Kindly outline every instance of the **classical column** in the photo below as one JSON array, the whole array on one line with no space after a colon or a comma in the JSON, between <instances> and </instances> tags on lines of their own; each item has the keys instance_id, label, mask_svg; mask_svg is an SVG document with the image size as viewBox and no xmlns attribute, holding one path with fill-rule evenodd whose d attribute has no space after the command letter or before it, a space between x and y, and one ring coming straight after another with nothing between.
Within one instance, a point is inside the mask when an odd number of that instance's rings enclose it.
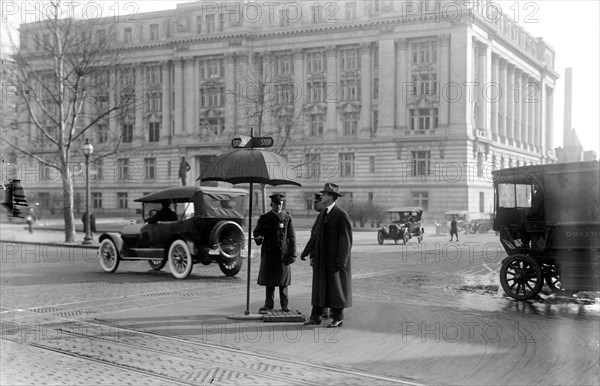
<instances>
[{"instance_id":1,"label":"classical column","mask_svg":"<svg viewBox=\"0 0 600 386\"><path fill-rule=\"evenodd\" d=\"M439 79L439 83L437 88L437 92L439 96L438 127L443 128L447 128L449 124L449 100L448 95L445 95L442 91L449 83L449 75L450 69L449 64L450 60L449 51L450 35L441 35L439 41L440 47L439 62L440 60ZM406 107L404 103L404 123L406 120ZM410 81L406 77L401 81L406 82ZM406 62L406 48L404 51L405 60ZM403 94L403 99L407 96ZM405 62L404 66L406 66Z\"/></svg>"},{"instance_id":2,"label":"classical column","mask_svg":"<svg viewBox=\"0 0 600 386\"><path fill-rule=\"evenodd\" d=\"M379 86L379 126L377 132L377 136L389 136L393 135L395 119L395 71L396 58L395 51L395 43L393 39L384 39L379 41L379 77L380 81Z\"/></svg>"},{"instance_id":3,"label":"classical column","mask_svg":"<svg viewBox=\"0 0 600 386\"><path fill-rule=\"evenodd\" d=\"M553 88L546 86L546 120L545 136L546 142L545 140L546 149L550 150L554 149L553 140L553 99L554 101L553 92Z\"/></svg>"},{"instance_id":4,"label":"classical column","mask_svg":"<svg viewBox=\"0 0 600 386\"><path fill-rule=\"evenodd\" d=\"M362 43L360 46L361 74L360 86L361 102L361 109L360 113L361 121L360 129L358 134L359 138L369 138L372 126L371 121L372 111L371 113L372 95L371 91L372 87L371 54L371 43Z\"/></svg>"},{"instance_id":5,"label":"classical column","mask_svg":"<svg viewBox=\"0 0 600 386\"><path fill-rule=\"evenodd\" d=\"M306 97L305 93L306 87L304 79L304 51L301 49L294 49L292 55L294 66L294 78L293 82L294 102L294 110L292 118L297 122L296 126L306 128L309 126L305 118L307 114L303 111L306 101ZM290 136L294 138L299 138L302 133L299 129L293 128L290 133Z\"/></svg>"},{"instance_id":6,"label":"classical column","mask_svg":"<svg viewBox=\"0 0 600 386\"><path fill-rule=\"evenodd\" d=\"M508 140L508 145L513 145L515 136L514 126L515 118L514 120L515 92L514 82L515 76L515 67L511 64L507 64L507 84L505 90L507 92L506 101L506 110L507 110L505 119L506 121L506 133Z\"/></svg>"},{"instance_id":7,"label":"classical column","mask_svg":"<svg viewBox=\"0 0 600 386\"><path fill-rule=\"evenodd\" d=\"M508 96L507 81L507 61L501 58L499 60L499 96L498 109L499 113L498 126L498 130L501 142L506 144L507 130L507 100Z\"/></svg>"},{"instance_id":8,"label":"classical column","mask_svg":"<svg viewBox=\"0 0 600 386\"><path fill-rule=\"evenodd\" d=\"M167 137L170 144L172 132L171 125L171 90L170 83L171 79L170 74L170 63L167 61L161 61L162 79L162 83L161 87L162 95L162 131Z\"/></svg>"},{"instance_id":9,"label":"classical column","mask_svg":"<svg viewBox=\"0 0 600 386\"><path fill-rule=\"evenodd\" d=\"M541 109L543 99L542 98L542 90L540 82L536 80L535 82L536 90L536 102L534 105L534 118L533 122L534 132L534 144L537 152L540 152L542 147L541 122L541 117L542 107Z\"/></svg>"},{"instance_id":10,"label":"classical column","mask_svg":"<svg viewBox=\"0 0 600 386\"><path fill-rule=\"evenodd\" d=\"M237 98L236 89L236 73L235 69L236 57L235 53L227 53L225 56L225 77L226 89L225 112L225 137L232 137L236 132L236 96Z\"/></svg>"},{"instance_id":11,"label":"classical column","mask_svg":"<svg viewBox=\"0 0 600 386\"><path fill-rule=\"evenodd\" d=\"M514 108L514 137L516 147L520 147L521 139L521 106L523 98L522 85L522 71L516 67L515 70L513 83L511 86L514 91L514 98L513 102Z\"/></svg>"},{"instance_id":12,"label":"classical column","mask_svg":"<svg viewBox=\"0 0 600 386\"><path fill-rule=\"evenodd\" d=\"M141 140L147 139L147 131L145 126L144 113L147 101L146 88L146 84L144 76L144 67L143 63L137 63L135 70L135 80L136 84L135 88L136 92L136 97L135 122L134 138Z\"/></svg>"},{"instance_id":13,"label":"classical column","mask_svg":"<svg viewBox=\"0 0 600 386\"><path fill-rule=\"evenodd\" d=\"M487 83L487 56L488 46L480 43L477 45L479 46L477 62L478 70L478 77L475 81L479 83L476 87L473 88L478 105L477 120L477 129L486 132L489 128L487 125L487 117L488 103L486 99L484 98L482 90Z\"/></svg>"},{"instance_id":14,"label":"classical column","mask_svg":"<svg viewBox=\"0 0 600 386\"><path fill-rule=\"evenodd\" d=\"M182 70L183 62L183 58L178 58L173 61L174 75L174 83L173 88L175 97L174 98L175 105L174 106L174 133L176 136L181 134L183 129L183 68Z\"/></svg>"},{"instance_id":15,"label":"classical column","mask_svg":"<svg viewBox=\"0 0 600 386\"><path fill-rule=\"evenodd\" d=\"M492 139L497 142L498 138L498 118L499 96L500 91L498 86L499 80L499 58L497 54L493 54L492 59L491 84L485 85L484 90L486 96L489 100L490 105L491 109L491 129Z\"/></svg>"},{"instance_id":16,"label":"classical column","mask_svg":"<svg viewBox=\"0 0 600 386\"><path fill-rule=\"evenodd\" d=\"M521 105L521 137L522 147L527 148L528 139L529 119L528 113L529 111L530 98L532 98L530 91L528 87L528 77L527 73L523 72L521 79L521 92L522 94L520 99Z\"/></svg>"},{"instance_id":17,"label":"classical column","mask_svg":"<svg viewBox=\"0 0 600 386\"><path fill-rule=\"evenodd\" d=\"M198 57L193 58L193 77L191 81L192 82L194 103L193 113L192 120L192 126L190 127L190 131L195 136L200 134L200 124L199 126L200 118L200 65L201 65L199 56Z\"/></svg>"},{"instance_id":18,"label":"classical column","mask_svg":"<svg viewBox=\"0 0 600 386\"><path fill-rule=\"evenodd\" d=\"M194 128L195 126L193 121L195 108L194 93L194 58L186 58L184 62L184 73L185 81L183 82L184 90L184 109L183 113L184 117L183 120L184 124L183 131L188 134L195 132Z\"/></svg>"},{"instance_id":19,"label":"classical column","mask_svg":"<svg viewBox=\"0 0 600 386\"><path fill-rule=\"evenodd\" d=\"M528 135L527 142L532 150L535 145L535 106L537 105L539 98L537 85L534 78L529 77L528 80L528 88L527 86L529 96L527 105L528 109Z\"/></svg>"},{"instance_id":20,"label":"classical column","mask_svg":"<svg viewBox=\"0 0 600 386\"><path fill-rule=\"evenodd\" d=\"M327 107L326 118L325 139L334 139L337 135L337 101L340 90L339 89L339 83L337 79L337 50L335 46L328 46L326 49L327 71L327 81L328 85L327 90L333 88L337 92L326 95L327 101Z\"/></svg>"}]
</instances>

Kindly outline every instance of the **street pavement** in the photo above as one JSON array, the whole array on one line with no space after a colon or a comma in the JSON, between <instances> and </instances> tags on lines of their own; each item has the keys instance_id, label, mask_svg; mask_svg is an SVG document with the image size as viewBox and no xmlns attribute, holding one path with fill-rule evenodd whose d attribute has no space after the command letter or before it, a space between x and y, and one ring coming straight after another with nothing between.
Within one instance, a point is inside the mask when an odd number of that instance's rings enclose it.
<instances>
[{"instance_id":1,"label":"street pavement","mask_svg":"<svg viewBox=\"0 0 600 386\"><path fill-rule=\"evenodd\" d=\"M250 316L245 317L246 299L245 271L234 278L225 278L214 265L198 267L188 280L176 280L167 272L150 272L144 263L123 264L116 274L104 274L93 259L96 251L77 249L84 235L78 232L75 244L64 246L64 232L36 229L30 235L24 226L0 224L0 242L3 254L2 299L1 384L133 385L310 384L472 384L597 384L598 374L598 305L521 303L507 299L498 292L497 262L490 257L452 255L459 244L449 244L446 236L427 236L428 247L421 253L413 239L407 247L389 242L378 246L373 232L356 232L353 250L354 307L348 309L342 328L306 327L298 323L267 323L254 319L265 289L254 285L258 260L253 259ZM41 279L56 284L62 268L57 263L33 267L47 276L36 277L11 260L28 256L13 254L20 242L68 248L75 267L81 272L73 279L66 278L63 284L35 285ZM300 260L293 266L292 307L306 315L310 310L310 266ZM488 248L498 240L492 234L461 240L464 253L473 249L476 243ZM299 230L298 239L305 243L309 231Z\"/></svg>"}]
</instances>

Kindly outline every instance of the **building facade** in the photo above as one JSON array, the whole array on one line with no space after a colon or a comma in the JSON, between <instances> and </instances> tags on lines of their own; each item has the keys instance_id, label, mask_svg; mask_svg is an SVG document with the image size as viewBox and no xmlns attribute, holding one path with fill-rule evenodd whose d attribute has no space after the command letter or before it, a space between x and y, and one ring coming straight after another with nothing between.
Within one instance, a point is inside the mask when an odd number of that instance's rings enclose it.
<instances>
[{"instance_id":1,"label":"building facade","mask_svg":"<svg viewBox=\"0 0 600 386\"><path fill-rule=\"evenodd\" d=\"M358 0L329 2L252 3L237 1L184 3L173 10L135 15L135 24L106 18L92 25L95 29L114 28L124 60L122 69L106 74L106 83L118 90L125 82L133 83L140 97L134 109L102 119L87 136L96 147L118 134L121 140L120 152L116 156L93 160L92 205L99 212L134 211L133 200L146 192L178 184L179 157L185 156L192 166L187 182L194 181L215 156L231 149L231 139L240 135L273 136L276 149L289 161L288 177L302 182L303 188L276 187L269 190L288 193L287 207L297 213L309 213L312 193L321 189L325 181L339 183L346 200L375 202L385 207L422 205L431 220L451 208L483 213L493 211L492 169L554 162L553 127L553 91L558 75L554 70L554 50L541 38L535 38L492 3L439 1ZM61 190L61 183L32 163L24 168L41 176L32 188L42 200L49 200ZM35 52L34 35L41 33L36 22L21 27L21 42ZM83 197L83 174L76 181ZM36 132L31 132L31 143L35 143Z\"/></svg>"}]
</instances>

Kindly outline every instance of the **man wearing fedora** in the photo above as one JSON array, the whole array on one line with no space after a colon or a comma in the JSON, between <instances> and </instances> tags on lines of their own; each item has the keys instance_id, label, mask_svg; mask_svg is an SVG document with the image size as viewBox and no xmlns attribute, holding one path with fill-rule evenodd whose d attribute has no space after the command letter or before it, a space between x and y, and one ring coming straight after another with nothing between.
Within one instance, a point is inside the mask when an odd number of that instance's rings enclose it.
<instances>
[{"instance_id":1,"label":"man wearing fedora","mask_svg":"<svg viewBox=\"0 0 600 386\"><path fill-rule=\"evenodd\" d=\"M332 322L326 327L331 328L340 327L344 318L343 309L352 306L351 259L352 235L351 224L347 213L336 204L337 199L341 196L338 185L331 183L326 183L323 189L321 202L323 209L317 220L317 229L313 251L313 273L311 302L312 308L311 315L304 325L317 325L321 323L321 314L324 307L331 308Z\"/></svg>"},{"instance_id":2,"label":"man wearing fedora","mask_svg":"<svg viewBox=\"0 0 600 386\"><path fill-rule=\"evenodd\" d=\"M290 215L282 212L285 196L281 194L274 194L270 196L272 210L260 217L253 233L256 244L261 246L261 261L257 284L267 287L264 306L259 309L259 313L265 314L274 308L274 295L275 287L279 287L280 302L282 311L289 312L288 288L291 282L291 270L290 265L296 260L296 239L294 226Z\"/></svg>"},{"instance_id":3,"label":"man wearing fedora","mask_svg":"<svg viewBox=\"0 0 600 386\"><path fill-rule=\"evenodd\" d=\"M319 230L319 217L316 218L311 229L310 238L302 252L300 256L301 260L305 260L306 256L310 256L310 266L314 268L314 248L316 236ZM314 210L321 214L324 208L321 200L323 195L320 193L315 193L314 195L313 206ZM321 314L322 319L329 319L329 312L328 308L323 308L322 315Z\"/></svg>"}]
</instances>

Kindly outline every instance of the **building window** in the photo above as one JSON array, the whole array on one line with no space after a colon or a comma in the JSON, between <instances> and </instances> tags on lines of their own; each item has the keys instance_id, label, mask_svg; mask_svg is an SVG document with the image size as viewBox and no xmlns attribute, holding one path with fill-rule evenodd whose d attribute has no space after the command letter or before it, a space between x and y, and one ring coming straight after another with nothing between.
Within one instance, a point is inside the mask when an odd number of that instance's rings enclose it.
<instances>
[{"instance_id":1,"label":"building window","mask_svg":"<svg viewBox=\"0 0 600 386\"><path fill-rule=\"evenodd\" d=\"M368 201L369 203L373 202L374 197L373 192L368 192Z\"/></svg>"},{"instance_id":2,"label":"building window","mask_svg":"<svg viewBox=\"0 0 600 386\"><path fill-rule=\"evenodd\" d=\"M96 159L93 165L93 166L95 169L95 181L101 181L103 178L103 166L104 164L103 159Z\"/></svg>"},{"instance_id":3,"label":"building window","mask_svg":"<svg viewBox=\"0 0 600 386\"><path fill-rule=\"evenodd\" d=\"M130 178L129 173L129 159L125 158L121 158L123 159L118 159L117 163L118 165L118 176L117 176L119 181L125 181L129 179Z\"/></svg>"},{"instance_id":4,"label":"building window","mask_svg":"<svg viewBox=\"0 0 600 386\"><path fill-rule=\"evenodd\" d=\"M172 162L169 160L167 163L167 176L170 177L171 177L172 173Z\"/></svg>"},{"instance_id":5,"label":"building window","mask_svg":"<svg viewBox=\"0 0 600 386\"><path fill-rule=\"evenodd\" d=\"M412 64L432 64L437 63L437 55L438 45L436 41L429 41L425 42L412 43L411 47L412 51Z\"/></svg>"},{"instance_id":6,"label":"building window","mask_svg":"<svg viewBox=\"0 0 600 386\"><path fill-rule=\"evenodd\" d=\"M162 95L159 93L152 93L147 95L147 104L148 112L158 112L162 111Z\"/></svg>"},{"instance_id":7,"label":"building window","mask_svg":"<svg viewBox=\"0 0 600 386\"><path fill-rule=\"evenodd\" d=\"M148 137L149 142L159 142L160 134L160 123L158 122L149 122L149 126Z\"/></svg>"},{"instance_id":8,"label":"building window","mask_svg":"<svg viewBox=\"0 0 600 386\"><path fill-rule=\"evenodd\" d=\"M484 211L485 213L485 194L484 192L480 192L479 195L479 211L483 213Z\"/></svg>"},{"instance_id":9,"label":"building window","mask_svg":"<svg viewBox=\"0 0 600 386\"><path fill-rule=\"evenodd\" d=\"M202 119L200 123L200 127L205 130L210 134L217 136L223 135L224 127L224 119L220 118L209 118L207 119Z\"/></svg>"},{"instance_id":10,"label":"building window","mask_svg":"<svg viewBox=\"0 0 600 386\"><path fill-rule=\"evenodd\" d=\"M339 155L340 165L340 177L354 177L354 153L342 153Z\"/></svg>"},{"instance_id":11,"label":"building window","mask_svg":"<svg viewBox=\"0 0 600 386\"><path fill-rule=\"evenodd\" d=\"M108 140L108 126L105 124L98 124L97 127L97 143L106 143Z\"/></svg>"},{"instance_id":12,"label":"building window","mask_svg":"<svg viewBox=\"0 0 600 386\"><path fill-rule=\"evenodd\" d=\"M95 209L100 209L103 207L102 204L102 193L100 192L93 192L91 193L92 199L92 208Z\"/></svg>"},{"instance_id":13,"label":"building window","mask_svg":"<svg viewBox=\"0 0 600 386\"><path fill-rule=\"evenodd\" d=\"M311 136L321 136L323 135L323 131L325 120L325 116L321 114L310 115L310 132Z\"/></svg>"},{"instance_id":14,"label":"building window","mask_svg":"<svg viewBox=\"0 0 600 386\"><path fill-rule=\"evenodd\" d=\"M151 66L147 67L147 83L152 85L161 84L162 82L162 74L160 66L156 65L158 66Z\"/></svg>"},{"instance_id":15,"label":"building window","mask_svg":"<svg viewBox=\"0 0 600 386\"><path fill-rule=\"evenodd\" d=\"M324 97L326 92L326 84L323 82L313 82L307 84L308 98L308 102L317 103L321 103L325 101Z\"/></svg>"},{"instance_id":16,"label":"building window","mask_svg":"<svg viewBox=\"0 0 600 386\"><path fill-rule=\"evenodd\" d=\"M360 89L358 84L354 81L343 81L341 87L341 100L345 101L348 100L355 100L355 101L360 99Z\"/></svg>"},{"instance_id":17,"label":"building window","mask_svg":"<svg viewBox=\"0 0 600 386\"><path fill-rule=\"evenodd\" d=\"M424 212L428 210L428 200L429 200L428 196L428 192L424 191L420 191L416 192L412 192L413 200L414 205L423 208Z\"/></svg>"},{"instance_id":18,"label":"building window","mask_svg":"<svg viewBox=\"0 0 600 386\"><path fill-rule=\"evenodd\" d=\"M306 66L308 74L313 73L321 73L325 71L325 65L324 56L323 52L310 52L306 54Z\"/></svg>"},{"instance_id":19,"label":"building window","mask_svg":"<svg viewBox=\"0 0 600 386\"><path fill-rule=\"evenodd\" d=\"M206 17L206 33L211 33L215 32L215 14L207 14Z\"/></svg>"},{"instance_id":20,"label":"building window","mask_svg":"<svg viewBox=\"0 0 600 386\"><path fill-rule=\"evenodd\" d=\"M375 158L374 156L370 156L369 159L369 172L373 173L374 171L375 173Z\"/></svg>"},{"instance_id":21,"label":"building window","mask_svg":"<svg viewBox=\"0 0 600 386\"><path fill-rule=\"evenodd\" d=\"M125 124L122 124L122 139L123 143L131 143L133 140L133 124L129 123Z\"/></svg>"},{"instance_id":22,"label":"building window","mask_svg":"<svg viewBox=\"0 0 600 386\"><path fill-rule=\"evenodd\" d=\"M273 71L275 75L288 75L292 74L293 70L291 56L289 55L278 55L274 57L273 64Z\"/></svg>"},{"instance_id":23,"label":"building window","mask_svg":"<svg viewBox=\"0 0 600 386\"><path fill-rule=\"evenodd\" d=\"M376 110L374 111L373 112L373 124L372 130L371 132L373 136L377 131L378 127L378 111Z\"/></svg>"},{"instance_id":24,"label":"building window","mask_svg":"<svg viewBox=\"0 0 600 386\"><path fill-rule=\"evenodd\" d=\"M306 178L316 181L320 180L320 154L305 154L306 176Z\"/></svg>"},{"instance_id":25,"label":"building window","mask_svg":"<svg viewBox=\"0 0 600 386\"><path fill-rule=\"evenodd\" d=\"M428 130L437 128L438 124L438 108L426 108L424 109L410 109L409 113L410 117L410 129L420 131L424 130Z\"/></svg>"},{"instance_id":26,"label":"building window","mask_svg":"<svg viewBox=\"0 0 600 386\"><path fill-rule=\"evenodd\" d=\"M437 95L437 74L433 73L417 73L412 75L413 83L411 91L413 95L417 95L423 98L427 96L433 96Z\"/></svg>"},{"instance_id":27,"label":"building window","mask_svg":"<svg viewBox=\"0 0 600 386\"><path fill-rule=\"evenodd\" d=\"M200 89L200 106L205 108L208 107L220 107L224 106L225 102L225 85L221 83L213 83L204 85Z\"/></svg>"},{"instance_id":28,"label":"building window","mask_svg":"<svg viewBox=\"0 0 600 386\"><path fill-rule=\"evenodd\" d=\"M345 19L351 21L351 20L355 20L357 16L358 7L356 2L349 2L345 4Z\"/></svg>"},{"instance_id":29,"label":"building window","mask_svg":"<svg viewBox=\"0 0 600 386\"><path fill-rule=\"evenodd\" d=\"M198 34L202 33L202 16L197 16L196 19L196 29Z\"/></svg>"},{"instance_id":30,"label":"building window","mask_svg":"<svg viewBox=\"0 0 600 386\"><path fill-rule=\"evenodd\" d=\"M359 113L344 113L343 116L343 121L344 135L349 136L353 136L357 135L358 129Z\"/></svg>"},{"instance_id":31,"label":"building window","mask_svg":"<svg viewBox=\"0 0 600 386\"><path fill-rule=\"evenodd\" d=\"M144 161L144 175L145 179L156 179L156 158L145 158Z\"/></svg>"},{"instance_id":32,"label":"building window","mask_svg":"<svg viewBox=\"0 0 600 386\"><path fill-rule=\"evenodd\" d=\"M417 176L430 175L430 151L412 151L413 171L413 176Z\"/></svg>"},{"instance_id":33,"label":"building window","mask_svg":"<svg viewBox=\"0 0 600 386\"><path fill-rule=\"evenodd\" d=\"M127 209L128 207L128 193L126 192L118 192L117 195L117 204L119 209Z\"/></svg>"},{"instance_id":34,"label":"building window","mask_svg":"<svg viewBox=\"0 0 600 386\"><path fill-rule=\"evenodd\" d=\"M157 24L152 24L149 26L150 34L150 40L153 41L158 40L159 38L159 25Z\"/></svg>"},{"instance_id":35,"label":"building window","mask_svg":"<svg viewBox=\"0 0 600 386\"><path fill-rule=\"evenodd\" d=\"M376 76L373 81L373 99L378 99L379 95L379 80Z\"/></svg>"},{"instance_id":36,"label":"building window","mask_svg":"<svg viewBox=\"0 0 600 386\"><path fill-rule=\"evenodd\" d=\"M339 56L340 70L344 71L347 70L356 70L360 67L358 59L358 49L346 49L340 51Z\"/></svg>"},{"instance_id":37,"label":"building window","mask_svg":"<svg viewBox=\"0 0 600 386\"><path fill-rule=\"evenodd\" d=\"M483 154L480 152L478 152L477 155L477 177L483 177Z\"/></svg>"},{"instance_id":38,"label":"building window","mask_svg":"<svg viewBox=\"0 0 600 386\"><path fill-rule=\"evenodd\" d=\"M125 43L131 43L132 41L132 28L130 27L125 27L123 31L123 39Z\"/></svg>"},{"instance_id":39,"label":"building window","mask_svg":"<svg viewBox=\"0 0 600 386\"><path fill-rule=\"evenodd\" d=\"M226 20L226 16L224 13L220 13L219 16L219 24L218 29L221 33L225 28Z\"/></svg>"}]
</instances>

